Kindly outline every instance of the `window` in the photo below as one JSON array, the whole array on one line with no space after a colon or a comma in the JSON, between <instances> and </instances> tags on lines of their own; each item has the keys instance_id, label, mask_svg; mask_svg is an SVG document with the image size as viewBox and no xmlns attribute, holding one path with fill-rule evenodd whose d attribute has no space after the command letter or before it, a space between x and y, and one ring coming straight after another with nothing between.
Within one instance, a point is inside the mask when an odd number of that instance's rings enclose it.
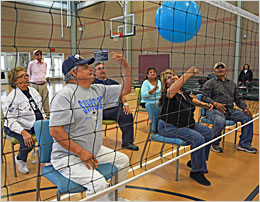
<instances>
[{"instance_id":1,"label":"window","mask_svg":"<svg viewBox=\"0 0 260 202\"><path fill-rule=\"evenodd\" d=\"M54 77L58 77L59 78L63 77L62 70L62 64L64 60L64 54L62 53L52 53L50 58L50 54L48 53L43 53L43 59L47 64L47 72L46 77L50 77L50 78Z\"/></svg>"},{"instance_id":2,"label":"window","mask_svg":"<svg viewBox=\"0 0 260 202\"><path fill-rule=\"evenodd\" d=\"M30 53L28 52L18 52L16 55L16 52L2 52L1 55L1 71L8 71L12 68L15 67L15 63L16 65L17 66L21 66L27 68L28 65L30 60ZM15 56L17 55L18 57Z\"/></svg>"}]
</instances>

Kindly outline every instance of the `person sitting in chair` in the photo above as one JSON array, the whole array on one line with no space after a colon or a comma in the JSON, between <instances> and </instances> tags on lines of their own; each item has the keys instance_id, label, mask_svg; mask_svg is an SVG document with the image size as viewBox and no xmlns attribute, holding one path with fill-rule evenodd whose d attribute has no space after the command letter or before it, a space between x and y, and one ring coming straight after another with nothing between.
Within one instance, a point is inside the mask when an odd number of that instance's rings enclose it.
<instances>
[{"instance_id":1,"label":"person sitting in chair","mask_svg":"<svg viewBox=\"0 0 260 202\"><path fill-rule=\"evenodd\" d=\"M145 103L158 102L159 97L160 99L161 83L159 79L158 81L157 74L157 70L154 68L152 67L147 69L147 74L145 79L141 87L141 98L142 96L141 105L144 109L145 107Z\"/></svg>"},{"instance_id":2,"label":"person sitting in chair","mask_svg":"<svg viewBox=\"0 0 260 202\"><path fill-rule=\"evenodd\" d=\"M112 106L111 108L107 108L103 110L103 119L106 120L112 120L117 121L122 132L122 148L131 150L136 151L140 150L138 146L134 145L134 140L133 136L134 134L133 123L134 119L126 99L123 95L120 104L116 106ZM103 63L97 62L95 65L95 73L96 77L94 80L94 84L113 85L119 85L119 83L114 80L107 78L106 73L106 69Z\"/></svg>"},{"instance_id":3,"label":"person sitting in chair","mask_svg":"<svg viewBox=\"0 0 260 202\"><path fill-rule=\"evenodd\" d=\"M34 134L34 130L33 126L35 121L44 119L46 116L42 110L42 100L40 95L37 90L30 86L29 80L29 76L27 73L25 68L21 67L17 67L11 69L8 73L8 79L10 84L13 89L9 94L6 99L3 105L3 111L5 118L4 126L4 130L5 134L18 140L20 144L19 150L19 154L15 157L15 161L17 166L20 173L29 173L29 170L27 166L27 159L29 152L33 150L35 143L32 134ZM31 156L32 159L36 157L35 156Z\"/></svg>"},{"instance_id":4,"label":"person sitting in chair","mask_svg":"<svg viewBox=\"0 0 260 202\"><path fill-rule=\"evenodd\" d=\"M203 85L202 92L202 101L212 104L215 108L211 111L207 110L206 112L207 118L213 122L212 130L213 130L214 137L219 137L224 129L225 127L226 119L235 121L244 124L252 120L252 115L237 88L234 82L226 78L226 65L222 62L218 62L214 65L215 75L217 76L209 80ZM242 128L242 132L240 136L240 140L237 149L241 151L245 151L251 153L256 153L258 149L251 147L253 136L253 123L250 123ZM212 143L212 150L215 152L222 152L222 148L219 146L220 140L219 139ZM244 111L234 108L234 101L237 106Z\"/></svg>"},{"instance_id":5,"label":"person sitting in chair","mask_svg":"<svg viewBox=\"0 0 260 202\"><path fill-rule=\"evenodd\" d=\"M162 81L161 97L159 100L159 106L162 107L160 119L158 122L158 131L160 135L167 137L174 138L178 138L183 140L191 145L191 150L211 140L213 135L212 130L208 127L195 122L194 117L195 106L203 107L211 110L213 106L204 102L199 101L197 98L193 98L186 92L181 90L181 88L186 81L191 77L199 73L198 69L192 65L180 78L171 70L167 70L161 73L161 83ZM211 184L206 178L203 174L208 172L206 162L209 159L210 145L209 143L208 145L198 150L191 153L191 160L187 164L188 167L191 167L190 177L194 180L200 184L208 186Z\"/></svg>"},{"instance_id":6,"label":"person sitting in chair","mask_svg":"<svg viewBox=\"0 0 260 202\"><path fill-rule=\"evenodd\" d=\"M248 64L244 64L243 69L240 73L239 75L238 82L240 87L242 87L246 88L251 86L252 84L253 74Z\"/></svg>"},{"instance_id":7,"label":"person sitting in chair","mask_svg":"<svg viewBox=\"0 0 260 202\"><path fill-rule=\"evenodd\" d=\"M85 59L78 54L69 56L62 64L62 71L65 76L66 85L56 93L51 102L50 127L50 134L55 140L53 144L51 156L51 162L54 168L64 176L81 185L87 188L87 195L91 195L107 188L109 184L105 180L104 176L95 169L99 164L112 163L118 168L118 183L126 180L128 175L129 159L127 155L109 148L102 145L102 129L103 109L107 108L107 103L117 102L121 96L128 94L131 90L131 77L128 77L129 73L129 65L120 53L111 52L113 59L119 63L123 62L122 75L123 75L121 83L126 85L117 85L109 86L93 84L94 78L94 74L91 65L96 60L92 58ZM114 199L111 192L108 197ZM116 181L112 177L112 185Z\"/></svg>"}]
</instances>

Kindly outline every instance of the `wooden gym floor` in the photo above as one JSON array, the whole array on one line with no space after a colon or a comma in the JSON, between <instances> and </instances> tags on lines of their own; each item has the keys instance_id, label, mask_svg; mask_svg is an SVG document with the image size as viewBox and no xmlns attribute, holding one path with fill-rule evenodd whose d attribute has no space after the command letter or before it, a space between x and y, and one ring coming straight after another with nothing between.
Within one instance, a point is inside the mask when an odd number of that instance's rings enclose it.
<instances>
[{"instance_id":1,"label":"wooden gym floor","mask_svg":"<svg viewBox=\"0 0 260 202\"><path fill-rule=\"evenodd\" d=\"M248 200L259 201L259 151L255 154L250 154L242 151L238 151L234 142L234 132L226 136L224 153L216 153L211 151L208 163L207 163L209 173L205 175L211 181L211 186L207 187L198 184L189 177L190 168L185 165L190 158L189 154L180 159L179 177L179 181L175 181L175 175L176 163L174 162L128 184L126 188L120 195L132 201L183 201L196 200L219 201L241 201ZM6 139L4 150L6 154L6 161L1 164L1 200L5 202L8 198L6 196L8 191L10 201L35 201L36 172L36 165L30 163L30 158L28 158L28 166L30 170L30 174L25 174L17 173L18 177L14 178L12 163L10 142ZM117 148L122 152L129 156L132 166L129 170L128 178L130 178L165 162L177 154L174 152L161 159L158 154L161 147L161 143L152 142L150 146L148 157L154 155L147 160L147 165L139 168L139 160L149 128L146 121L148 117L147 113L139 112L137 119L137 130L135 124L135 142L140 147L139 151L134 152L120 148L121 142L121 131L118 130ZM41 180L41 200L55 200L56 189L54 184L53 184L43 177ZM107 132L107 136L103 138L103 144L113 149L116 144L116 131L115 126L111 126ZM254 122L254 134L252 146L259 148L259 119ZM133 90L127 97L130 106L134 111L136 104L136 98L135 91ZM50 97L63 86L62 82L49 86ZM86 195L77 194L70 197L64 195L64 200L79 200ZM1 96L3 102L8 91L8 87L2 85ZM259 103L251 100L248 105L258 109L252 109L258 112ZM173 150L170 146L165 146L164 155ZM181 148L181 153L187 152L189 148ZM199 108L197 108L195 115L197 120ZM15 146L15 150L18 151L19 146ZM238 130L238 137L241 131L242 130ZM2 186L7 185L7 188Z\"/></svg>"}]
</instances>

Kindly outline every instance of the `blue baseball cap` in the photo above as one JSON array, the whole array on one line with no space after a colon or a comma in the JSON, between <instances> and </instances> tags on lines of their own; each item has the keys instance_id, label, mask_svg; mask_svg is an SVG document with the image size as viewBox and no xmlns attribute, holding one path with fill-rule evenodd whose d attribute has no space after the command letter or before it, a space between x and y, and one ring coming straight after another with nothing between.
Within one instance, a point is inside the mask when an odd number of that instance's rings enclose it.
<instances>
[{"instance_id":1,"label":"blue baseball cap","mask_svg":"<svg viewBox=\"0 0 260 202\"><path fill-rule=\"evenodd\" d=\"M62 67L62 71L65 76L73 67L86 64L90 64L89 65L95 62L95 58L84 59L84 58L77 54L75 55L70 56L63 62Z\"/></svg>"}]
</instances>

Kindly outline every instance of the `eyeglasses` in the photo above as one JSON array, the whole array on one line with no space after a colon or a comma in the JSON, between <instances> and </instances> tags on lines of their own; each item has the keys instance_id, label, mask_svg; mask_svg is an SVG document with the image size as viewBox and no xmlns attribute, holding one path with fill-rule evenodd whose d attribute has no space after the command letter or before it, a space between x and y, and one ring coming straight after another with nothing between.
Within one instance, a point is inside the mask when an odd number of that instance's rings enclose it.
<instances>
[{"instance_id":1,"label":"eyeglasses","mask_svg":"<svg viewBox=\"0 0 260 202\"><path fill-rule=\"evenodd\" d=\"M30 76L27 74L22 74L21 76L17 77L17 79L22 78L28 78Z\"/></svg>"},{"instance_id":2,"label":"eyeglasses","mask_svg":"<svg viewBox=\"0 0 260 202\"><path fill-rule=\"evenodd\" d=\"M158 74L155 72L150 72L147 74Z\"/></svg>"},{"instance_id":3,"label":"eyeglasses","mask_svg":"<svg viewBox=\"0 0 260 202\"><path fill-rule=\"evenodd\" d=\"M220 65L215 68L216 69L225 69L225 67L221 65Z\"/></svg>"},{"instance_id":4,"label":"eyeglasses","mask_svg":"<svg viewBox=\"0 0 260 202\"><path fill-rule=\"evenodd\" d=\"M42 55L41 53L35 53L35 56Z\"/></svg>"},{"instance_id":5,"label":"eyeglasses","mask_svg":"<svg viewBox=\"0 0 260 202\"><path fill-rule=\"evenodd\" d=\"M101 67L96 68L96 70L100 70L100 71L105 69L105 66Z\"/></svg>"}]
</instances>

